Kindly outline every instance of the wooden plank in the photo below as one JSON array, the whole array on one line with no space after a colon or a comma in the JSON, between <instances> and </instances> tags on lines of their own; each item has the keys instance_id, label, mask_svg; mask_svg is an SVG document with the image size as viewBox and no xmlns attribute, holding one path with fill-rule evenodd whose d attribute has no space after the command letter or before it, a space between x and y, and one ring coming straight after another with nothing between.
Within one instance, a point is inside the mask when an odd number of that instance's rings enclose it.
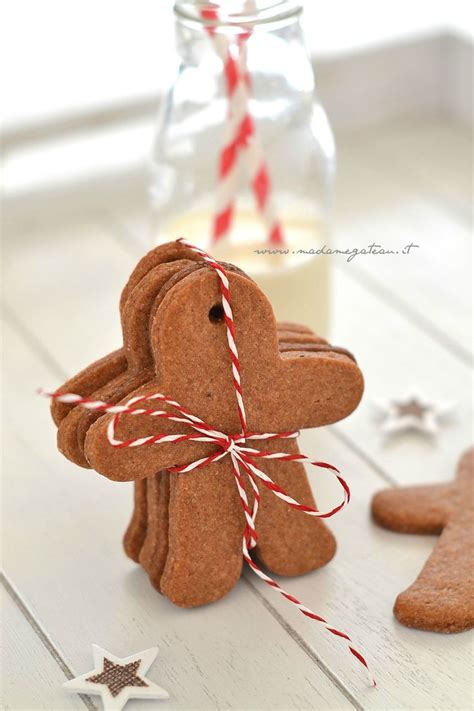
<instances>
[{"instance_id":1,"label":"wooden plank","mask_svg":"<svg viewBox=\"0 0 474 711\"><path fill-rule=\"evenodd\" d=\"M406 183L416 190L422 187L425 194L430 195L433 201L450 210L459 219L472 223L472 132L468 126L442 118L424 119L390 123L380 127L372 134L367 132L362 142L354 146L357 151L368 150L372 159L376 159L379 167L390 166L389 173L402 182Z\"/></svg>"},{"instance_id":2,"label":"wooden plank","mask_svg":"<svg viewBox=\"0 0 474 711\"><path fill-rule=\"evenodd\" d=\"M48 632L75 674L87 670L90 660L90 644L94 641L120 656L158 644L161 650L157 665L151 669L149 677L166 688L171 696L167 709L249 708L267 709L320 708L352 709L352 702L330 680L304 648L287 633L248 586L241 582L224 601L188 612L175 607L152 588L144 572L126 558L121 549L121 538L132 508L130 485L115 485L91 471L81 470L64 460L54 449L54 428L49 419L47 402L34 395L35 386L54 376L7 325L4 336L7 343L5 401L10 404L5 429L5 529L8 533L5 549L5 569L34 614Z\"/></svg>"},{"instance_id":3,"label":"wooden plank","mask_svg":"<svg viewBox=\"0 0 474 711\"><path fill-rule=\"evenodd\" d=\"M356 256L349 264L343 256L335 256L335 262L346 267L385 298L394 303L425 330L433 334L467 362L472 352L472 317L471 296L472 270L470 256L472 252L471 230L468 224L458 218L455 211L434 196L428 180L428 168L419 175L409 173L412 167L405 153L406 170L387 154L384 163L375 152L372 142L362 139L342 145L339 155L339 163L335 243L338 248L366 247L373 242L387 249L399 251L398 255ZM403 247L411 243L418 245L407 255L400 254ZM383 148L385 142L374 132L374 143ZM463 175L458 182L468 188L468 182ZM443 171L444 164L438 164L438 174ZM436 166L432 166L431 174L436 175Z\"/></svg>"},{"instance_id":4,"label":"wooden plank","mask_svg":"<svg viewBox=\"0 0 474 711\"><path fill-rule=\"evenodd\" d=\"M355 353L365 377L366 388L363 401L355 413L337 427L350 439L352 443L381 468L391 481L401 484L447 480L453 475L457 458L472 440L472 370L429 336L403 317L397 308L383 301L352 277L350 270L336 270L334 281L334 307L333 334L334 340L349 347ZM428 400L436 403L453 402L453 418L441 428L440 435L433 440L419 433L407 433L387 438L381 434L374 416L373 400L379 398L402 398L413 390L418 392Z\"/></svg>"},{"instance_id":5,"label":"wooden plank","mask_svg":"<svg viewBox=\"0 0 474 711\"><path fill-rule=\"evenodd\" d=\"M27 226L21 225L17 233L11 232L4 248L4 297L7 305L19 315L22 323L57 362L62 363L70 374L121 345L121 335L118 310L120 292L136 262L135 258L98 223L93 216L83 222L51 221Z\"/></svg>"},{"instance_id":6,"label":"wooden plank","mask_svg":"<svg viewBox=\"0 0 474 711\"><path fill-rule=\"evenodd\" d=\"M364 673L345 648L345 643L324 632L321 625L310 621L248 572L245 577L286 622L332 670L336 678L345 683L363 709L426 710L434 709L465 710L471 707L473 700L471 677L473 657L472 638L470 633L447 635L410 630L397 623L391 612L396 595L413 581L432 549L433 537L400 535L380 529L370 521L369 502L374 492L381 488L381 480L370 465L340 442L329 429L302 433L301 446L302 452L314 454L339 466L351 485L352 499L348 508L330 521L330 525L338 538L338 552L335 559L325 568L300 578L278 580L286 589L335 626L349 633L356 647L366 654L378 685L375 690L364 686ZM314 476L312 482L319 506L324 507L336 500L336 491L323 477Z\"/></svg>"},{"instance_id":7,"label":"wooden plank","mask_svg":"<svg viewBox=\"0 0 474 711\"><path fill-rule=\"evenodd\" d=\"M62 685L67 678L4 587L0 585L0 597L3 623L2 644L2 678L0 703L1 708L16 711L48 711L72 709L85 711L86 706L79 696L72 697L62 690Z\"/></svg>"}]
</instances>

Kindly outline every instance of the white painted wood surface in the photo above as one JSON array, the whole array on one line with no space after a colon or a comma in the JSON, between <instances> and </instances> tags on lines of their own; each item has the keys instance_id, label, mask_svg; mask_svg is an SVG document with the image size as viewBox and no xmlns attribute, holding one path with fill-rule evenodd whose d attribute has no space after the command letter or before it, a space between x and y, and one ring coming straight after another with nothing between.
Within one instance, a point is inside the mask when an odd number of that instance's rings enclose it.
<instances>
[{"instance_id":1,"label":"white painted wood surface","mask_svg":"<svg viewBox=\"0 0 474 711\"><path fill-rule=\"evenodd\" d=\"M26 212L6 241L4 257L4 400L9 406L4 422L4 570L11 587L2 610L9 623L3 640L7 662L3 671L4 707L16 710L82 708L86 702L65 696L60 687L68 671L77 675L90 668L92 641L121 656L158 643L161 653L149 676L169 690L172 698L162 708L187 709L420 709L463 710L473 707L471 634L445 636L405 629L394 620L391 610L396 595L414 579L433 546L432 537L403 536L378 529L371 523L368 510L371 495L383 486L450 478L458 455L472 440L469 355L472 351L467 258L470 234L466 160L467 135L460 129L440 122L416 126L390 125L340 144L339 209L337 243L360 247L367 243L428 236L419 257L406 257L403 271L388 257L361 258L348 264L335 257L333 339L355 351L366 377L366 398L352 418L330 429L302 433L302 449L340 465L352 485L352 505L330 523L340 543L336 560L324 569L283 584L309 606L347 630L369 658L379 686L371 691L339 642L330 638L247 572L229 596L215 605L187 612L174 607L151 588L144 573L124 557L119 543L131 509L131 487L112 483L93 473L73 466L57 454L46 402L34 395L37 386L52 386L120 342L117 303L118 293L135 260L134 230L141 230L140 205L96 205L79 217L57 216L42 222ZM401 396L414 387L433 400L453 400L456 416L434 443L414 434L383 442L372 417L370 399L379 396ZM313 479L319 503L328 501L333 489L323 476ZM146 704L134 701L128 708L144 709Z\"/></svg>"},{"instance_id":2,"label":"white painted wood surface","mask_svg":"<svg viewBox=\"0 0 474 711\"><path fill-rule=\"evenodd\" d=\"M44 645L37 632L5 588L0 586L0 597L3 621L2 644L4 651L2 670L3 709L40 709L46 711L53 709L85 709L84 704L78 696L67 699L61 689L65 679L65 675L58 662Z\"/></svg>"},{"instance_id":3,"label":"white painted wood surface","mask_svg":"<svg viewBox=\"0 0 474 711\"><path fill-rule=\"evenodd\" d=\"M338 228L336 235L337 248L364 247L374 242L386 249L399 250L411 242L419 246L408 255L365 258L356 256L349 266L349 272L403 311L406 317L468 362L472 362L472 283L471 165L468 132L442 126L422 123L410 128L405 125L390 127L373 134L365 134L341 142L337 202ZM344 257L337 257L337 264L344 265Z\"/></svg>"}]
</instances>

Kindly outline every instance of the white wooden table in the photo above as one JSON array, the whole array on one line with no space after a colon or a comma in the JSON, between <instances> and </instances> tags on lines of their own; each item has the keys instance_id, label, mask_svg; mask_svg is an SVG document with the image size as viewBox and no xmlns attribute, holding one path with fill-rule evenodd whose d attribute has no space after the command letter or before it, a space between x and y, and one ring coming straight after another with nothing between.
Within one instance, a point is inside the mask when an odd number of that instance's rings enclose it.
<instances>
[{"instance_id":1,"label":"white wooden table","mask_svg":"<svg viewBox=\"0 0 474 711\"><path fill-rule=\"evenodd\" d=\"M366 377L366 397L354 415L340 425L303 434L303 448L341 466L352 486L354 502L331 523L340 547L332 564L304 577L285 581L285 586L315 610L342 625L369 657L379 687L373 691L340 645L247 572L231 594L214 605L189 611L176 608L152 589L145 573L124 556L120 541L131 511L131 486L114 484L92 472L77 468L58 455L47 403L34 394L38 386L56 387L66 376L120 344L117 304L119 292L136 259L143 204L95 200L90 206L67 210L53 204L40 217L27 207L10 227L4 250L4 449L3 525L4 709L98 709L93 698L65 695L61 683L92 668L91 643L95 642L122 657L158 643L161 652L148 676L171 692L169 701L160 703L163 709L471 709L473 643L470 632L451 636L405 629L391 616L394 597L414 579L434 545L432 537L399 535L376 528L368 516L371 494L385 486L450 479L459 454L472 441L471 360L472 351L470 181L470 147L468 131L444 122L386 125L340 140L336 243L350 247L376 242L393 247L413 242L421 246L410 257L361 257L349 264L336 258L334 274L333 339L354 351ZM384 443L372 418L370 400L378 396L402 396L414 388L434 401L454 400L456 417L434 442L411 433ZM330 487L317 483L318 502L331 495ZM152 702L130 702L128 709L153 708Z\"/></svg>"}]
</instances>

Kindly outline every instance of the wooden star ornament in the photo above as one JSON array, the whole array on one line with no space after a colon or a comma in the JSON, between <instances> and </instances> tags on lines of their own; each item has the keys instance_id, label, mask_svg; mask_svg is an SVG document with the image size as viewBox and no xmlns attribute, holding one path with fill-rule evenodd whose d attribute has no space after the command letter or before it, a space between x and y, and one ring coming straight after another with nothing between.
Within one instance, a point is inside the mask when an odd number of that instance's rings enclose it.
<instances>
[{"instance_id":1,"label":"wooden star ornament","mask_svg":"<svg viewBox=\"0 0 474 711\"><path fill-rule=\"evenodd\" d=\"M94 669L63 684L63 688L70 692L101 696L104 710L109 711L121 711L129 699L133 698L144 699L166 699L170 696L167 691L145 677L145 675L154 661L158 653L158 647L151 648L122 659L96 645L92 645L93 649Z\"/></svg>"},{"instance_id":2,"label":"wooden star ornament","mask_svg":"<svg viewBox=\"0 0 474 711\"><path fill-rule=\"evenodd\" d=\"M381 431L388 435L408 431L415 431L432 436L438 434L442 422L451 414L452 406L448 404L428 402L416 394L411 394L403 398L374 401L374 405L381 423Z\"/></svg>"}]
</instances>

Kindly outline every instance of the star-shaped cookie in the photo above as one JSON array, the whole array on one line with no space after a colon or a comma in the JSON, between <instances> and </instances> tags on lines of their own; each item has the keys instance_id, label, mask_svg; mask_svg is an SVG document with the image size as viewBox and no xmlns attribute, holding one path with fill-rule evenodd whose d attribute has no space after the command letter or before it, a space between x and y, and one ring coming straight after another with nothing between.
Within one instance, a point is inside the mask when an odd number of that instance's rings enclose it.
<instances>
[{"instance_id":1,"label":"star-shaped cookie","mask_svg":"<svg viewBox=\"0 0 474 711\"><path fill-rule=\"evenodd\" d=\"M373 402L381 422L381 431L385 434L394 434L406 431L416 431L433 436L439 432L440 424L451 412L451 406L447 404L438 404L426 401L416 394L411 394L404 398L387 400L377 400Z\"/></svg>"},{"instance_id":2,"label":"star-shaped cookie","mask_svg":"<svg viewBox=\"0 0 474 711\"><path fill-rule=\"evenodd\" d=\"M67 691L101 696L105 711L120 711L130 698L161 699L166 699L170 696L164 689L152 682L144 676L156 658L158 651L157 647L151 648L122 659L116 657L107 651L96 645L93 646L94 669L65 683L63 686Z\"/></svg>"}]
</instances>

